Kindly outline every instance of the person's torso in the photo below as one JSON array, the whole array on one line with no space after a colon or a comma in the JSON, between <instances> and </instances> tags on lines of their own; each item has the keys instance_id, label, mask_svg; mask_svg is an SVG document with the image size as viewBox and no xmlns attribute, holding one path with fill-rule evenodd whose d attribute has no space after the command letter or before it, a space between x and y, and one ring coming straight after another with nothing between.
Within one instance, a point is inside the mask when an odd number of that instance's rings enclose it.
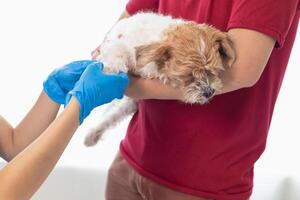
<instances>
[{"instance_id":1,"label":"person's torso","mask_svg":"<svg viewBox=\"0 0 300 200\"><path fill-rule=\"evenodd\" d=\"M208 192L219 191L225 191L229 193L249 193L252 187L253 171L253 165L264 150L273 110L285 71L291 49L295 36L296 30L291 30L283 47L279 49L274 49L267 65L260 79L253 87L241 89L228 93L216 96L207 105L188 105L174 100L139 100L139 110L134 116L128 128L127 134L121 145L131 159L145 170L157 176L180 186ZM159 0L159 13L171 15L177 17L195 21L199 23L208 23L225 32L231 15L233 0L218 1L214 0ZM298 24L293 24L291 29L296 29Z\"/></svg>"}]
</instances>

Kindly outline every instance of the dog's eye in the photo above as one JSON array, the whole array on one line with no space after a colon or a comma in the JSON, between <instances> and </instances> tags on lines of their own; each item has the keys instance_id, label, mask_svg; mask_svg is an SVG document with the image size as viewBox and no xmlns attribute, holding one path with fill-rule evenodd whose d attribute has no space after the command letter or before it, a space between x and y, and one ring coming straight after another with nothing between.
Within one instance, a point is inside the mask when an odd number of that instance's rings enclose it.
<instances>
[{"instance_id":1,"label":"dog's eye","mask_svg":"<svg viewBox=\"0 0 300 200\"><path fill-rule=\"evenodd\" d=\"M218 51L222 58L224 58L224 59L228 57L228 56L225 49L221 46L220 46L218 50Z\"/></svg>"}]
</instances>

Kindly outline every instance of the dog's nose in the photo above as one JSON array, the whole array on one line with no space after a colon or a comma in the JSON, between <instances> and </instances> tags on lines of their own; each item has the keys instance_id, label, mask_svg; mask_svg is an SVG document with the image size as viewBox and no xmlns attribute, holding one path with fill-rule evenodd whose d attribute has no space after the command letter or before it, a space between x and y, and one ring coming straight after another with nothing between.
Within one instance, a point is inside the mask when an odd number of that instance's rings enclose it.
<instances>
[{"instance_id":1,"label":"dog's nose","mask_svg":"<svg viewBox=\"0 0 300 200\"><path fill-rule=\"evenodd\" d=\"M208 98L212 97L215 92L216 91L212 88L210 87L208 87L204 89L203 96L207 98Z\"/></svg>"}]
</instances>

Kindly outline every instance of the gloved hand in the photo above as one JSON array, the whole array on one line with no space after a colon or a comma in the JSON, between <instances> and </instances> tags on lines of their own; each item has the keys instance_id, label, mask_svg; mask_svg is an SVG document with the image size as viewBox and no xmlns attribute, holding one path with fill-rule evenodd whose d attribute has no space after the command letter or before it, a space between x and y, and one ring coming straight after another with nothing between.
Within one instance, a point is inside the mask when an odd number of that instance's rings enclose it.
<instances>
[{"instance_id":1,"label":"gloved hand","mask_svg":"<svg viewBox=\"0 0 300 200\"><path fill-rule=\"evenodd\" d=\"M118 98L118 99L122 98L129 81L128 77L126 73L112 74L105 74L102 72L103 64L98 62L99 63L93 63L87 66L86 70L83 73L79 80L75 85L73 89L67 94L66 99L66 105L70 100L72 96L76 97L80 104L80 125L83 121L90 113L95 107L111 102L113 99Z\"/></svg>"},{"instance_id":2,"label":"gloved hand","mask_svg":"<svg viewBox=\"0 0 300 200\"><path fill-rule=\"evenodd\" d=\"M76 61L63 66L54 70L48 77L44 82L43 85L45 93L55 102L60 104L64 104L65 103L66 95L70 90L72 90L75 84L79 79L83 72L89 64L96 63L97 61L86 60L82 60L80 61Z\"/></svg>"}]
</instances>

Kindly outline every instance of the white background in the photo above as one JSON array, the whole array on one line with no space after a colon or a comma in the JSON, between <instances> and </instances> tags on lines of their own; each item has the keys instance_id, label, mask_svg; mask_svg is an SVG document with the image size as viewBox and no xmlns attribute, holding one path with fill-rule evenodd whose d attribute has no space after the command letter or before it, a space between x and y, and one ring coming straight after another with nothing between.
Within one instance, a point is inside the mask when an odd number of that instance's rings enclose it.
<instances>
[{"instance_id":1,"label":"white background","mask_svg":"<svg viewBox=\"0 0 300 200\"><path fill-rule=\"evenodd\" d=\"M90 59L90 53L101 41L105 34L117 19L124 8L127 0L110 1L96 0L75 1L67 0L60 0L42 1L36 0L18 1L14 0L6 1L0 0L0 7L0 114L14 125L18 123L34 103L42 89L42 82L53 69L74 60ZM282 87L276 106L271 127L266 151L256 165L257 177L261 174L272 172L289 176L300 177L300 160L299 156L300 148L300 119L299 115L300 111L299 99L300 71L300 41L299 36L296 40ZM126 130L127 121L111 131L100 144L93 148L86 149L82 144L85 133L101 116L101 111L93 113L82 127L78 130L58 164L64 166L104 169L108 167L118 149L118 145Z\"/></svg>"}]
</instances>

